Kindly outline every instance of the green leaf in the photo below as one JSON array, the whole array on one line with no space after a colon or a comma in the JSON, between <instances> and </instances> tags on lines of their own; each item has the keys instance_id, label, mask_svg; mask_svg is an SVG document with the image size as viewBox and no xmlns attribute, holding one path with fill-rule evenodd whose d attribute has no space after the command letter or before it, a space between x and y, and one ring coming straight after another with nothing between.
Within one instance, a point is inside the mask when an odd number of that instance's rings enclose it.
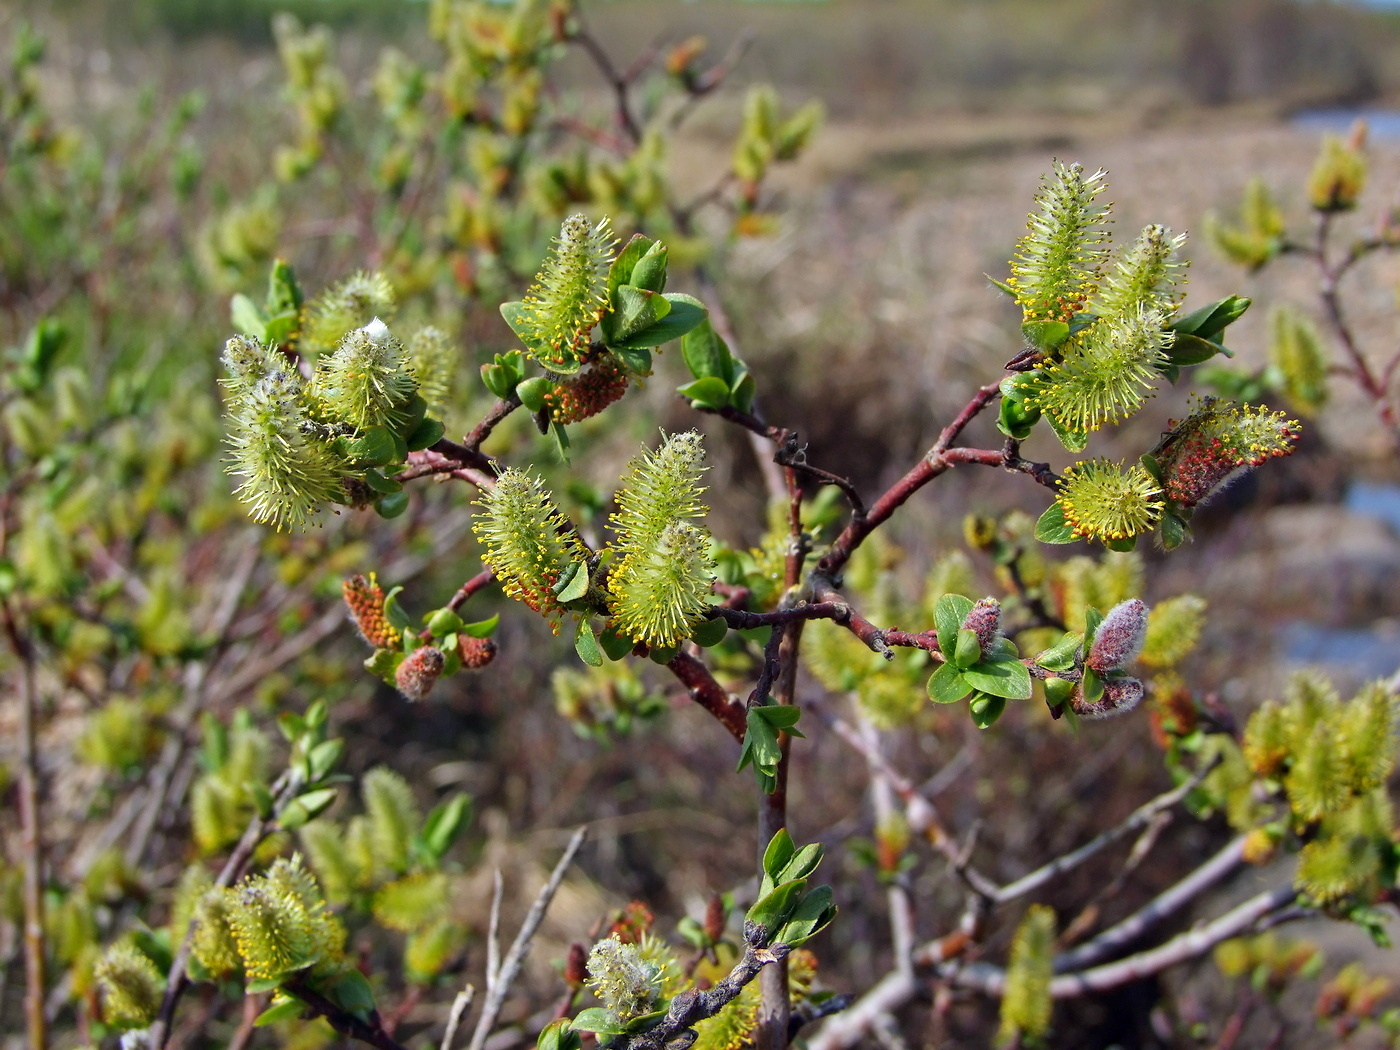
<instances>
[{"instance_id":1,"label":"green leaf","mask_svg":"<svg viewBox=\"0 0 1400 1050\"><path fill-rule=\"evenodd\" d=\"M429 858L435 863L441 860L465 826L471 814L472 799L464 793L458 793L434 808L425 821L422 833L422 845Z\"/></svg>"},{"instance_id":2,"label":"green leaf","mask_svg":"<svg viewBox=\"0 0 1400 1050\"><path fill-rule=\"evenodd\" d=\"M657 664L664 666L670 663L679 652L679 647L675 646L664 646L654 645L649 647L648 656L651 661Z\"/></svg>"},{"instance_id":3,"label":"green leaf","mask_svg":"<svg viewBox=\"0 0 1400 1050\"><path fill-rule=\"evenodd\" d=\"M554 384L544 376L534 376L519 383L516 388L516 393L524 407L532 413L538 413L545 407L544 397L553 389Z\"/></svg>"},{"instance_id":4,"label":"green leaf","mask_svg":"<svg viewBox=\"0 0 1400 1050\"><path fill-rule=\"evenodd\" d=\"M601 633L599 641L604 654L611 660L616 661L631 653L636 644L635 640L618 632L614 626L607 626Z\"/></svg>"},{"instance_id":5,"label":"green leaf","mask_svg":"<svg viewBox=\"0 0 1400 1050\"><path fill-rule=\"evenodd\" d=\"M760 897L745 915L745 922L754 922L766 931L765 941L770 940L772 935L789 917L799 901L807 883L804 878L779 885L768 893Z\"/></svg>"},{"instance_id":6,"label":"green leaf","mask_svg":"<svg viewBox=\"0 0 1400 1050\"><path fill-rule=\"evenodd\" d=\"M376 512L383 518L392 519L402 515L408 506L409 500L406 491L382 495L375 503Z\"/></svg>"},{"instance_id":7,"label":"green leaf","mask_svg":"<svg viewBox=\"0 0 1400 1050\"><path fill-rule=\"evenodd\" d=\"M1013 299L1015 299L1017 294L1014 288L1007 283L993 277L988 274L983 274L992 285L1000 290Z\"/></svg>"},{"instance_id":8,"label":"green leaf","mask_svg":"<svg viewBox=\"0 0 1400 1050\"><path fill-rule=\"evenodd\" d=\"M778 740L778 732L772 724L757 713L763 708L753 707L748 710L746 718L746 731L736 772L741 770L751 763L760 771L771 776L781 758L781 751Z\"/></svg>"},{"instance_id":9,"label":"green leaf","mask_svg":"<svg viewBox=\"0 0 1400 1050\"><path fill-rule=\"evenodd\" d=\"M379 466L395 462L397 447L393 433L388 427L377 425L368 428L346 445L347 458L356 465Z\"/></svg>"},{"instance_id":10,"label":"green leaf","mask_svg":"<svg viewBox=\"0 0 1400 1050\"><path fill-rule=\"evenodd\" d=\"M307 763L310 783L318 782L328 775L338 763L344 752L344 741L338 738L323 741L312 748L307 757Z\"/></svg>"},{"instance_id":11,"label":"green leaf","mask_svg":"<svg viewBox=\"0 0 1400 1050\"><path fill-rule=\"evenodd\" d=\"M587 595L590 584L590 576L586 563L582 562L573 562L565 571L557 587L557 596L559 601L565 604L582 599Z\"/></svg>"},{"instance_id":12,"label":"green leaf","mask_svg":"<svg viewBox=\"0 0 1400 1050\"><path fill-rule=\"evenodd\" d=\"M1065 519L1062 506L1056 501L1050 505L1037 521L1034 534L1038 541L1048 544L1065 544L1073 542L1077 539L1072 528Z\"/></svg>"},{"instance_id":13,"label":"green leaf","mask_svg":"<svg viewBox=\"0 0 1400 1050\"><path fill-rule=\"evenodd\" d=\"M1165 550L1173 550L1190 538L1191 533L1188 525L1181 517L1168 511L1162 514L1159 524L1160 534L1162 545Z\"/></svg>"},{"instance_id":14,"label":"green leaf","mask_svg":"<svg viewBox=\"0 0 1400 1050\"><path fill-rule=\"evenodd\" d=\"M1047 703L1052 708L1059 708L1067 701L1074 691L1075 683L1066 679L1053 677L1044 680L1044 685Z\"/></svg>"},{"instance_id":15,"label":"green leaf","mask_svg":"<svg viewBox=\"0 0 1400 1050\"><path fill-rule=\"evenodd\" d=\"M682 337L697 327L708 315L707 309L697 300L692 297L678 293L667 293L662 298L670 304L670 310L656 323L634 335L610 345L614 349L639 349L659 346Z\"/></svg>"},{"instance_id":16,"label":"green leaf","mask_svg":"<svg viewBox=\"0 0 1400 1050\"><path fill-rule=\"evenodd\" d=\"M692 375L697 379L714 377L724 380L727 389L734 379L734 362L726 343L714 330L710 321L706 318L682 339L682 356Z\"/></svg>"},{"instance_id":17,"label":"green leaf","mask_svg":"<svg viewBox=\"0 0 1400 1050\"><path fill-rule=\"evenodd\" d=\"M326 810L334 802L338 795L338 789L331 787L311 791L299 796L288 803L276 821L282 829L289 831L296 830Z\"/></svg>"},{"instance_id":18,"label":"green leaf","mask_svg":"<svg viewBox=\"0 0 1400 1050\"><path fill-rule=\"evenodd\" d=\"M451 609L445 607L432 611L424 616L424 622L429 632L435 637L442 637L459 631L465 626L460 616Z\"/></svg>"},{"instance_id":19,"label":"green leaf","mask_svg":"<svg viewBox=\"0 0 1400 1050\"><path fill-rule=\"evenodd\" d=\"M393 627L402 632L406 632L412 624L412 619L399 603L398 595L403 592L403 586L394 586L384 598L384 613L386 618Z\"/></svg>"},{"instance_id":20,"label":"green leaf","mask_svg":"<svg viewBox=\"0 0 1400 1050\"><path fill-rule=\"evenodd\" d=\"M786 828L780 828L773 836L765 849L761 863L764 874L771 879L774 887L780 881L777 877L793 858L797 851L794 841ZM768 890L762 891L761 895L771 890L771 885Z\"/></svg>"},{"instance_id":21,"label":"green leaf","mask_svg":"<svg viewBox=\"0 0 1400 1050\"><path fill-rule=\"evenodd\" d=\"M975 631L967 628L960 628L957 633L955 645L951 661L959 670L965 670L980 661L982 657L980 641Z\"/></svg>"},{"instance_id":22,"label":"green leaf","mask_svg":"<svg viewBox=\"0 0 1400 1050\"><path fill-rule=\"evenodd\" d=\"M247 295L240 293L233 296L230 303L231 320L236 330L248 337L266 343L266 329L268 317L265 311L251 300Z\"/></svg>"},{"instance_id":23,"label":"green leaf","mask_svg":"<svg viewBox=\"0 0 1400 1050\"><path fill-rule=\"evenodd\" d=\"M837 911L832 899L832 892L830 886L819 886L803 897L784 924L772 936L773 943L785 943L795 947L800 946L827 926L835 918Z\"/></svg>"},{"instance_id":24,"label":"green leaf","mask_svg":"<svg viewBox=\"0 0 1400 1050\"><path fill-rule=\"evenodd\" d=\"M1088 432L1062 423L1053 413L1045 415L1053 430L1064 448L1071 453L1079 453L1087 447L1089 436Z\"/></svg>"},{"instance_id":25,"label":"green leaf","mask_svg":"<svg viewBox=\"0 0 1400 1050\"><path fill-rule=\"evenodd\" d=\"M819 843L812 843L796 851L781 867L772 878L776 885L798 879L804 879L811 875L819 865L824 855L824 847Z\"/></svg>"},{"instance_id":26,"label":"green leaf","mask_svg":"<svg viewBox=\"0 0 1400 1050\"><path fill-rule=\"evenodd\" d=\"M387 477L377 469L366 469L361 478L370 489L383 495L398 493L403 490L403 484L397 480Z\"/></svg>"},{"instance_id":27,"label":"green leaf","mask_svg":"<svg viewBox=\"0 0 1400 1050\"><path fill-rule=\"evenodd\" d=\"M663 292L667 281L668 256L669 250L661 241L653 242L633 269L627 283L643 289L655 292Z\"/></svg>"},{"instance_id":28,"label":"green leaf","mask_svg":"<svg viewBox=\"0 0 1400 1050\"><path fill-rule=\"evenodd\" d=\"M626 1025L617 1018L611 1011L601 1007L592 1007L581 1010L569 1026L572 1031L591 1032L601 1035L626 1035Z\"/></svg>"},{"instance_id":29,"label":"green leaf","mask_svg":"<svg viewBox=\"0 0 1400 1050\"><path fill-rule=\"evenodd\" d=\"M962 675L952 663L942 663L928 680L927 688L931 701L940 704L946 704L958 702L972 692L972 687L965 682Z\"/></svg>"},{"instance_id":30,"label":"green leaf","mask_svg":"<svg viewBox=\"0 0 1400 1050\"><path fill-rule=\"evenodd\" d=\"M804 736L794 728L801 716L801 709L794 705L767 704L762 706L751 709L750 713L763 720L776 729L787 732L791 735L799 737Z\"/></svg>"},{"instance_id":31,"label":"green leaf","mask_svg":"<svg viewBox=\"0 0 1400 1050\"><path fill-rule=\"evenodd\" d=\"M625 1024L626 1034L631 1035L646 1031L654 1027L667 1016L668 1010L664 1008L640 1015L629 1020Z\"/></svg>"},{"instance_id":32,"label":"green leaf","mask_svg":"<svg viewBox=\"0 0 1400 1050\"><path fill-rule=\"evenodd\" d=\"M1221 345L1188 333L1177 333L1172 345L1166 349L1166 356L1171 365L1179 367L1188 366L1202 363L1219 354L1229 357L1233 355Z\"/></svg>"},{"instance_id":33,"label":"green leaf","mask_svg":"<svg viewBox=\"0 0 1400 1050\"><path fill-rule=\"evenodd\" d=\"M1215 341L1220 334L1253 304L1249 298L1232 295L1205 306L1174 321L1170 326L1175 331L1194 335L1205 340Z\"/></svg>"},{"instance_id":34,"label":"green leaf","mask_svg":"<svg viewBox=\"0 0 1400 1050\"><path fill-rule=\"evenodd\" d=\"M751 412L756 391L756 384L751 374L745 369L741 369L731 387L731 396L730 401L734 408L746 413Z\"/></svg>"},{"instance_id":35,"label":"green leaf","mask_svg":"<svg viewBox=\"0 0 1400 1050\"><path fill-rule=\"evenodd\" d=\"M605 345L625 343L628 339L656 324L670 312L671 304L658 293L625 284L617 287L613 300L613 310L603 317L601 332Z\"/></svg>"},{"instance_id":36,"label":"green leaf","mask_svg":"<svg viewBox=\"0 0 1400 1050\"><path fill-rule=\"evenodd\" d=\"M300 1018L305 1012L307 1008L305 1003L298 999L289 996L284 992L285 998L279 998L279 1001L262 1012L254 1021L254 1027L264 1027L284 1021Z\"/></svg>"},{"instance_id":37,"label":"green leaf","mask_svg":"<svg viewBox=\"0 0 1400 1050\"><path fill-rule=\"evenodd\" d=\"M1130 552L1134 550L1137 544L1137 536L1124 537L1126 538L1110 539L1107 538L1103 540L1104 546L1109 550L1117 552Z\"/></svg>"},{"instance_id":38,"label":"green leaf","mask_svg":"<svg viewBox=\"0 0 1400 1050\"><path fill-rule=\"evenodd\" d=\"M357 969L352 966L344 970L330 985L326 990L326 996L347 1012L364 1021L368 1020L375 1008L372 990L366 977Z\"/></svg>"},{"instance_id":39,"label":"green leaf","mask_svg":"<svg viewBox=\"0 0 1400 1050\"><path fill-rule=\"evenodd\" d=\"M514 388L514 379L506 369L497 364L483 364L480 370L483 383L491 393L503 400L510 396Z\"/></svg>"},{"instance_id":40,"label":"green leaf","mask_svg":"<svg viewBox=\"0 0 1400 1050\"><path fill-rule=\"evenodd\" d=\"M597 639L590 625L586 619L579 623L575 639L575 645L576 651L582 661L587 665L596 667L603 665L603 655L599 647Z\"/></svg>"},{"instance_id":41,"label":"green leaf","mask_svg":"<svg viewBox=\"0 0 1400 1050\"><path fill-rule=\"evenodd\" d=\"M1005 708L1005 701L1002 697L978 694L969 704L969 711L973 722L980 730L989 728L999 719Z\"/></svg>"},{"instance_id":42,"label":"green leaf","mask_svg":"<svg viewBox=\"0 0 1400 1050\"><path fill-rule=\"evenodd\" d=\"M961 595L949 593L939 597L934 612L935 625L940 649L947 658L951 659L957 644L958 631L974 604L972 600Z\"/></svg>"},{"instance_id":43,"label":"green leaf","mask_svg":"<svg viewBox=\"0 0 1400 1050\"><path fill-rule=\"evenodd\" d=\"M524 302L514 301L501 304L500 311L503 318L520 340L534 353L540 349L533 337L533 328L529 320L529 309Z\"/></svg>"},{"instance_id":44,"label":"green leaf","mask_svg":"<svg viewBox=\"0 0 1400 1050\"><path fill-rule=\"evenodd\" d=\"M1022 325L1022 333L1030 344L1045 352L1052 352L1064 343L1070 333L1070 326L1067 322L1046 320L1028 322Z\"/></svg>"},{"instance_id":45,"label":"green leaf","mask_svg":"<svg viewBox=\"0 0 1400 1050\"><path fill-rule=\"evenodd\" d=\"M652 371L652 355L650 350L613 347L611 351L614 357L619 360L625 369L631 374L637 376L649 376Z\"/></svg>"},{"instance_id":46,"label":"green leaf","mask_svg":"<svg viewBox=\"0 0 1400 1050\"><path fill-rule=\"evenodd\" d=\"M364 661L364 668L390 686L395 683L395 673L399 664L403 661L406 655L401 651L386 649L378 649Z\"/></svg>"},{"instance_id":47,"label":"green leaf","mask_svg":"<svg viewBox=\"0 0 1400 1050\"><path fill-rule=\"evenodd\" d=\"M299 330L301 321L300 314L296 312L287 312L274 315L269 318L264 328L265 340L269 345L279 347L289 344Z\"/></svg>"},{"instance_id":48,"label":"green leaf","mask_svg":"<svg viewBox=\"0 0 1400 1050\"><path fill-rule=\"evenodd\" d=\"M691 640L703 648L713 647L723 641L727 634L728 628L727 624L721 616L716 618L702 620L694 629L691 634Z\"/></svg>"},{"instance_id":49,"label":"green leaf","mask_svg":"<svg viewBox=\"0 0 1400 1050\"><path fill-rule=\"evenodd\" d=\"M633 272L640 261L657 243L639 233L635 233L618 254L610 267L607 281L608 287L607 291L608 301L612 310L617 308L617 291L620 286L633 284L646 288L633 279Z\"/></svg>"},{"instance_id":50,"label":"green leaf","mask_svg":"<svg viewBox=\"0 0 1400 1050\"><path fill-rule=\"evenodd\" d=\"M1081 691L1086 702L1093 704L1102 699L1104 692L1104 688L1102 680L1092 669L1086 666L1082 671Z\"/></svg>"},{"instance_id":51,"label":"green leaf","mask_svg":"<svg viewBox=\"0 0 1400 1050\"><path fill-rule=\"evenodd\" d=\"M409 451L416 451L428 448L441 439L445 432L445 425L439 420L425 416L411 432L404 437Z\"/></svg>"},{"instance_id":52,"label":"green leaf","mask_svg":"<svg viewBox=\"0 0 1400 1050\"><path fill-rule=\"evenodd\" d=\"M1017 700L1029 699L1032 694L1031 679L1027 668L1018 660L984 661L961 672L963 679L974 688L995 697Z\"/></svg>"},{"instance_id":53,"label":"green leaf","mask_svg":"<svg viewBox=\"0 0 1400 1050\"><path fill-rule=\"evenodd\" d=\"M721 409L729 404L730 387L723 379L716 377L708 377L696 380L677 389L677 393L691 400L693 406L699 408Z\"/></svg>"},{"instance_id":54,"label":"green leaf","mask_svg":"<svg viewBox=\"0 0 1400 1050\"><path fill-rule=\"evenodd\" d=\"M491 636L494 632L499 622L500 616L497 614L487 619L465 624L458 629L458 633L467 635L474 638L483 638Z\"/></svg>"},{"instance_id":55,"label":"green leaf","mask_svg":"<svg viewBox=\"0 0 1400 1050\"><path fill-rule=\"evenodd\" d=\"M1035 658L1037 664L1051 670L1062 671L1070 669L1073 665L1083 640L1082 636L1069 631L1055 645L1039 653Z\"/></svg>"}]
</instances>

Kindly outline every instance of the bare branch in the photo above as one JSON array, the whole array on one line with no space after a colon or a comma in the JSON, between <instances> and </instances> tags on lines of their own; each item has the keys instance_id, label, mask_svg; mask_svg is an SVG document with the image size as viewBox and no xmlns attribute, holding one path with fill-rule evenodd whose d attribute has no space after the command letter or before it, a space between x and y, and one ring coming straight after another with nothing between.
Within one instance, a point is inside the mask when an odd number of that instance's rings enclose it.
<instances>
[{"instance_id":1,"label":"bare branch","mask_svg":"<svg viewBox=\"0 0 1400 1050\"><path fill-rule=\"evenodd\" d=\"M581 827L572 836L563 855L532 904L509 951L499 965L488 964L487 988L481 1015L476 1026L468 1050L482 1050L503 1005L507 993L518 976L529 951L531 943L569 867L572 863L586 836L586 828Z\"/></svg>"},{"instance_id":2,"label":"bare branch","mask_svg":"<svg viewBox=\"0 0 1400 1050\"><path fill-rule=\"evenodd\" d=\"M439 1050L451 1050L459 1026L474 997L474 986L468 983L463 990L456 995L452 1004L447 1026Z\"/></svg>"}]
</instances>

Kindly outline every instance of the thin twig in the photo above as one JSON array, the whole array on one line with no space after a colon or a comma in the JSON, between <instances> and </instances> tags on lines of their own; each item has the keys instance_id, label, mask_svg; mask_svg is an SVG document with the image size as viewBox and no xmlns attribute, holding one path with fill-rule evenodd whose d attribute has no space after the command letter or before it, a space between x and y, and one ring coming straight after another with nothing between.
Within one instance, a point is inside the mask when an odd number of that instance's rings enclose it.
<instances>
[{"instance_id":1,"label":"thin twig","mask_svg":"<svg viewBox=\"0 0 1400 1050\"><path fill-rule=\"evenodd\" d=\"M532 904L509 951L497 967L488 964L488 980L482 1012L474 1031L468 1050L482 1050L503 1005L505 997L518 975L528 953L532 941L568 869L586 837L586 828L581 827L572 836L563 855Z\"/></svg>"},{"instance_id":2,"label":"thin twig","mask_svg":"<svg viewBox=\"0 0 1400 1050\"><path fill-rule=\"evenodd\" d=\"M460 1024L474 997L474 986L468 983L463 990L457 993L453 1001L444 1035L440 1045L440 1050L451 1050L454 1041Z\"/></svg>"}]
</instances>

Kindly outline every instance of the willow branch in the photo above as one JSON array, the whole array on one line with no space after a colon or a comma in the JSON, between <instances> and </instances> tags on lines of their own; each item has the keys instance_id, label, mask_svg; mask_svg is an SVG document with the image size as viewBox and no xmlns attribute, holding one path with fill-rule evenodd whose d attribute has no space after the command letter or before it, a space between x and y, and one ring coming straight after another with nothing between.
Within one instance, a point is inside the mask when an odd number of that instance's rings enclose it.
<instances>
[{"instance_id":1,"label":"willow branch","mask_svg":"<svg viewBox=\"0 0 1400 1050\"><path fill-rule=\"evenodd\" d=\"M1268 922L1275 914L1287 911L1297 898L1297 892L1289 886L1257 894L1211 922L1182 933L1157 947L1102 966L1055 976L1050 983L1050 996L1057 999L1073 998L1119 987L1154 975L1203 955L1225 940L1240 936ZM944 975L955 986L977 990L987 995L1000 996L1005 990L1006 973L1003 969L985 964L974 964L962 967L948 966ZM1311 912L1299 909L1291 917L1300 918Z\"/></svg>"},{"instance_id":2,"label":"willow branch","mask_svg":"<svg viewBox=\"0 0 1400 1050\"><path fill-rule=\"evenodd\" d=\"M536 896L509 951L493 973L489 973L482 1011L469 1045L469 1050L482 1050L504 1003L506 995L518 976L534 938L549 906L561 885L564 876L586 838L586 828L581 827L573 835L545 885Z\"/></svg>"},{"instance_id":3,"label":"willow branch","mask_svg":"<svg viewBox=\"0 0 1400 1050\"><path fill-rule=\"evenodd\" d=\"M667 667L688 690L691 699L697 703L717 719L736 741L742 742L746 729L746 709L744 705L736 702L714 677L706 665L697 657L682 650L667 663Z\"/></svg>"}]
</instances>

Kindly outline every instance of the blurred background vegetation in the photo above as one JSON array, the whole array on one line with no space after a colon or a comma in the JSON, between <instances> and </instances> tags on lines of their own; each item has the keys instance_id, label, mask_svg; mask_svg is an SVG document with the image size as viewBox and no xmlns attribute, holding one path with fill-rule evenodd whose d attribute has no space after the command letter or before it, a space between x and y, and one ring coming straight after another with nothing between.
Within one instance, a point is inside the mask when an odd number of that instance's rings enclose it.
<instances>
[{"instance_id":1,"label":"blurred background vegetation","mask_svg":"<svg viewBox=\"0 0 1400 1050\"><path fill-rule=\"evenodd\" d=\"M384 762L410 777L423 804L460 787L478 799L472 852L525 877L576 822L598 822L583 863L590 882L562 901L533 979L538 1004L557 994L547 962L609 909L639 896L671 923L708 893L746 878L752 857L732 844L753 808L748 779L728 777L729 750L685 705L665 720L666 683L623 681L586 697L548 683L561 648L521 617L506 617L497 665L413 708L367 679L335 602L340 576L374 567L396 584L438 558L414 605L442 604L477 563L462 537L466 499L438 491L398 524L352 517L304 538L269 537L248 528L219 468L216 369L232 292L259 293L271 257L287 256L311 290L371 263L363 230L330 224L315 192L270 180L273 150L295 132L270 24L278 10L335 27L334 57L361 100L383 45L429 53L423 4L373 0L12 0L0 7L0 43L22 52L30 26L49 43L31 78L48 112L43 128L11 124L10 150L27 134L51 137L52 167L0 168L0 346L22 352L43 318L63 326L51 368L67 377L27 450L42 495L22 503L24 532L7 553L27 573L41 642L63 657L42 733L51 827L69 878L85 877L111 844L94 830L177 736L199 739L184 673L231 649L255 670L284 638L314 636L314 646L260 676L225 679L207 708L222 719L246 703L262 717L325 695L356 774ZM1198 232L1208 210L1229 211L1249 177L1260 173L1298 207L1320 126L1344 128L1354 114L1373 112L1372 185L1381 206L1400 188L1400 141L1380 132L1400 99L1400 15L1339 3L1247 0L831 0L813 3L601 0L586 7L592 29L622 61L653 43L705 35L715 56L747 40L735 78L698 108L664 161L679 199L704 191L727 166L748 83L772 81L787 106L818 97L830 119L800 163L775 173L755 223L706 227L723 298L771 419L799 429L817 461L873 490L926 448L952 409L1019 347L1018 324L981 275L1001 276L1038 177L1054 157L1110 168L1122 230L1153 220ZM1394 462L1343 391L1312 423L1312 452L1231 500L1250 514L1153 568L1153 593L1202 592L1213 618L1191 673L1198 689L1244 712L1274 692L1298 645L1323 657L1355 642L1365 657L1333 661L1350 686L1369 676L1400 610L1400 545L1347 500L1358 484L1393 493ZM1007 877L1120 817L1163 778L1146 722L1111 726L1090 758L1033 718L989 738L931 715L900 744L903 758L961 771L938 784L959 827L991 817L982 845ZM964 512L1036 503L1013 479L951 477L937 505L912 506L867 572L912 603L937 556L960 545ZM866 778L840 744L813 733L794 787L804 840L874 833L859 799ZM419 279L415 317L449 321L462 340L464 384L511 339L496 315L448 265L426 277L400 258L396 277ZM719 532L739 544L760 541L763 491L746 443L710 426ZM1192 302L1240 291L1266 303L1308 299L1308 278L1284 272L1242 277L1193 238ZM223 647L207 633L237 551L233 538L269 556L234 643ZM879 917L849 909L824 978L835 988L876 971L885 952ZM1395 263L1368 261L1354 319L1369 336L1393 334ZM595 440L618 451L595 478L605 488L622 456L662 423L691 424L656 382L646 420ZM1086 1046L1134 1041L1137 1015L1114 1000L1073 1006ZM876 875L854 855L836 862L838 898L875 896ZM1242 362L1266 359L1265 305L1239 325ZM925 857L911 876L930 901L955 904L941 866ZM564 63L562 83L605 112L607 99L574 55ZM1167 864L1138 871L1123 900L1139 903L1180 874ZM1175 855L1196 858L1219 828L1175 828ZM952 1034L976 1046L992 1012L970 1003ZM484 882L461 893L459 922L481 924ZM1149 431L1182 410L1180 390L1134 425ZM462 393L452 423L467 423L477 394ZM1306 562L1286 562L1287 550L1332 544ZM1327 515L1278 515L1278 505L1328 507ZM96 881L83 893L119 901L124 891ZM113 677L100 683L85 669L98 652ZM110 686L146 707L112 708ZM0 993L17 1017L18 975ZM15 768L9 712L3 763ZM1346 550L1348 530L1371 545Z\"/></svg>"}]
</instances>

